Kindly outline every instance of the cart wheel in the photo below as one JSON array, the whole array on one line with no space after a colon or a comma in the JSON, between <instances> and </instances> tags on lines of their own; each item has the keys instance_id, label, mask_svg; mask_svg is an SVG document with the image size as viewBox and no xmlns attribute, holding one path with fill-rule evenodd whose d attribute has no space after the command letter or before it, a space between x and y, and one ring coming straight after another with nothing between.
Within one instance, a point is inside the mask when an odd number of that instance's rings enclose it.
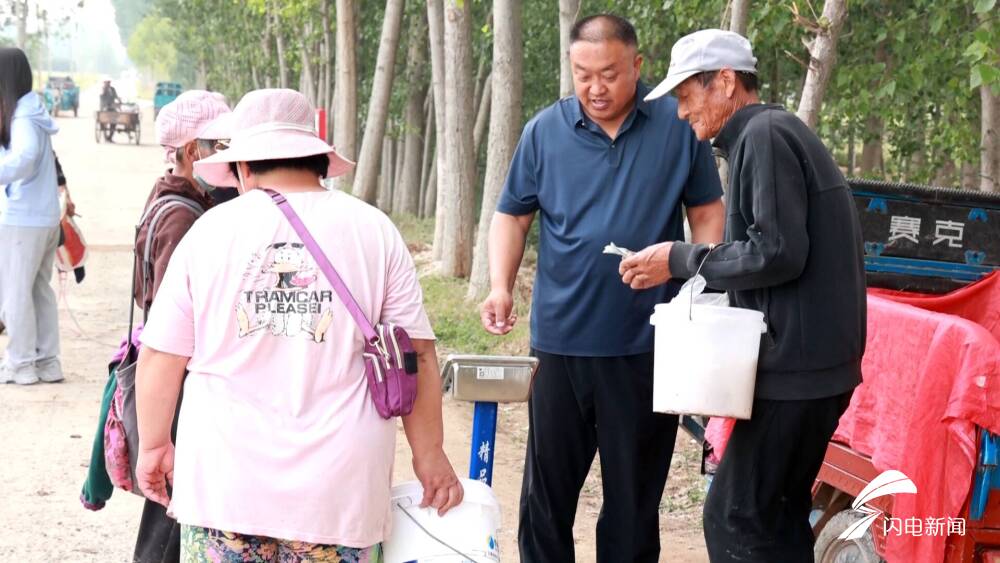
<instances>
[{"instance_id":1,"label":"cart wheel","mask_svg":"<svg viewBox=\"0 0 1000 563\"><path fill-rule=\"evenodd\" d=\"M134 141L137 146L140 145L141 131L141 123L137 123L136 125L135 132L135 137Z\"/></svg>"},{"instance_id":2,"label":"cart wheel","mask_svg":"<svg viewBox=\"0 0 1000 563\"><path fill-rule=\"evenodd\" d=\"M100 122L98 121L99 122L95 122L95 142L100 143L101 141L102 130Z\"/></svg>"},{"instance_id":3,"label":"cart wheel","mask_svg":"<svg viewBox=\"0 0 1000 563\"><path fill-rule=\"evenodd\" d=\"M79 107L78 106L74 106L73 110L74 114L74 118L78 117L78 111Z\"/></svg>"},{"instance_id":4,"label":"cart wheel","mask_svg":"<svg viewBox=\"0 0 1000 563\"><path fill-rule=\"evenodd\" d=\"M839 536L853 524L865 516L851 509L840 512L833 516L823 528L816 540L814 547L814 555L816 563L879 563L883 561L875 550L871 529L870 528L860 540L846 541L840 540Z\"/></svg>"}]
</instances>

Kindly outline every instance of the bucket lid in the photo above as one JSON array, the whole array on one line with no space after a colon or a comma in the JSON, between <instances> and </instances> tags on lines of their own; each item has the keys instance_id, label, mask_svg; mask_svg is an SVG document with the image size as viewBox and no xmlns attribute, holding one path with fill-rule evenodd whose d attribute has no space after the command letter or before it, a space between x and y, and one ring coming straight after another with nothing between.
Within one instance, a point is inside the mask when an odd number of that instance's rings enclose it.
<instances>
[{"instance_id":1,"label":"bucket lid","mask_svg":"<svg viewBox=\"0 0 1000 563\"><path fill-rule=\"evenodd\" d=\"M491 487L477 480L465 479L460 479L464 492L463 503L476 503L495 511L499 519L499 504ZM391 500L393 505L400 505L405 508L419 505L423 498L423 487L420 482L415 480L404 482L391 488Z\"/></svg>"}]
</instances>

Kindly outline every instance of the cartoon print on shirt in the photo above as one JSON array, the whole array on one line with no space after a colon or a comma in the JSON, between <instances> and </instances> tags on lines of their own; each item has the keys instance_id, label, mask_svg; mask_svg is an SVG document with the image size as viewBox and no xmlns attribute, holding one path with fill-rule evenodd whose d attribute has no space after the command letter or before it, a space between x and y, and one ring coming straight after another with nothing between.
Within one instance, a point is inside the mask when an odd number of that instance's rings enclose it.
<instances>
[{"instance_id":1,"label":"cartoon print on shirt","mask_svg":"<svg viewBox=\"0 0 1000 563\"><path fill-rule=\"evenodd\" d=\"M255 254L244 276L252 289L241 292L241 298L236 307L237 322L241 339L268 329L272 335L289 337L310 336L315 343L323 342L332 321L332 314L328 305L325 309L322 305L332 303L333 291L312 288L318 279L315 266L303 244L299 243L281 242L272 244Z\"/></svg>"}]
</instances>

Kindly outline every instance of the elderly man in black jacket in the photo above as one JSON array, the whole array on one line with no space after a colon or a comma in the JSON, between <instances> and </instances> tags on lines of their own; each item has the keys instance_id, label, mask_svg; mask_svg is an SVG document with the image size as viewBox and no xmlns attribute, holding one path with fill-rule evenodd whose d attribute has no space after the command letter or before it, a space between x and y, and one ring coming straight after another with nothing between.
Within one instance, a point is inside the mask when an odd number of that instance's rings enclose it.
<instances>
[{"instance_id":1,"label":"elderly man in black jacket","mask_svg":"<svg viewBox=\"0 0 1000 563\"><path fill-rule=\"evenodd\" d=\"M635 289L648 288L674 278L691 278L703 262L702 273L711 287L728 291L733 306L762 311L768 328L761 344L752 418L736 424L706 500L703 528L711 561L796 562L813 561L813 538L808 518L811 506L811 486L821 465L829 441L861 378L861 361L865 346L866 306L862 240L859 221L846 180L822 142L802 121L779 106L759 103L755 62L748 40L728 31L703 30L681 38L673 48L668 76L649 96L654 97L674 91L679 101L679 116L690 122L699 140L710 139L730 164L725 243L717 246L668 242L652 246L621 262L623 281Z\"/></svg>"}]
</instances>

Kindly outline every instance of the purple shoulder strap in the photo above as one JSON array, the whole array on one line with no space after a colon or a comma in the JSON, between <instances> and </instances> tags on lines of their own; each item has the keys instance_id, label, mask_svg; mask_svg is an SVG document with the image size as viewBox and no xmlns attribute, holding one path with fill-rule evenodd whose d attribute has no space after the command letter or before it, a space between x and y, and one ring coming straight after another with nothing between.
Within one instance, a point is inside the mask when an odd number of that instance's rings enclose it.
<instances>
[{"instance_id":1,"label":"purple shoulder strap","mask_svg":"<svg viewBox=\"0 0 1000 563\"><path fill-rule=\"evenodd\" d=\"M283 195L271 189L263 189L271 198L285 216L321 269L346 307L349 311L369 343L375 344L379 339L375 330L370 322L364 314L339 275L309 231Z\"/></svg>"}]
</instances>

